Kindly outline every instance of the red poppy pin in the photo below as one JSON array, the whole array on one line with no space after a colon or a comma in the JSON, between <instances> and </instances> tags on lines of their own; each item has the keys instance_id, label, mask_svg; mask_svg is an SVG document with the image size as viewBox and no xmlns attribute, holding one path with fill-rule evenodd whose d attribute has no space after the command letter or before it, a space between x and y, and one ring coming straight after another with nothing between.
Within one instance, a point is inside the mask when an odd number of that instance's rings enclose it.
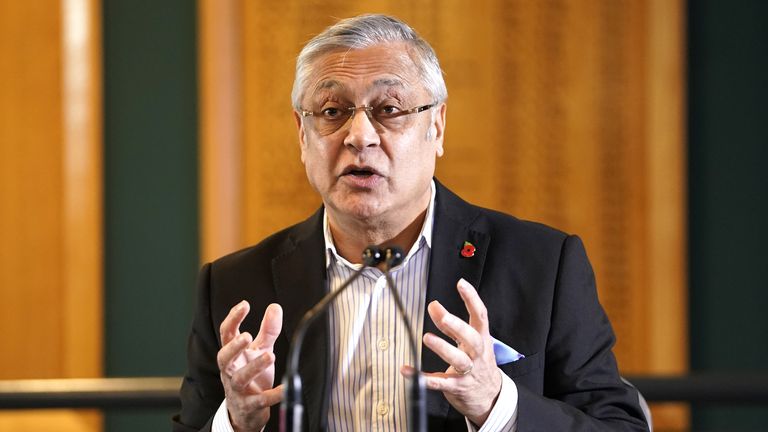
<instances>
[{"instance_id":1,"label":"red poppy pin","mask_svg":"<svg viewBox=\"0 0 768 432\"><path fill-rule=\"evenodd\" d=\"M476 250L475 246L471 243L467 241L465 241L461 250L461 256L466 257L464 258L469 258L473 257L476 251Z\"/></svg>"}]
</instances>

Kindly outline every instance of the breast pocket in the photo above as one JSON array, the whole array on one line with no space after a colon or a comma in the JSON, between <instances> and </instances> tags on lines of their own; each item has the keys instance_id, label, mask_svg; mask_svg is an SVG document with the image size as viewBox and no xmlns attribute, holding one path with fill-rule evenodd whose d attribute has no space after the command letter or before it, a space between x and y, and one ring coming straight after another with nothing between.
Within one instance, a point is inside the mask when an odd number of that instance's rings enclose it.
<instances>
[{"instance_id":1,"label":"breast pocket","mask_svg":"<svg viewBox=\"0 0 768 432\"><path fill-rule=\"evenodd\" d=\"M544 357L537 353L527 355L523 358L516 361L500 365L499 367L508 377L513 378L526 375L538 370L541 369L541 359Z\"/></svg>"}]
</instances>

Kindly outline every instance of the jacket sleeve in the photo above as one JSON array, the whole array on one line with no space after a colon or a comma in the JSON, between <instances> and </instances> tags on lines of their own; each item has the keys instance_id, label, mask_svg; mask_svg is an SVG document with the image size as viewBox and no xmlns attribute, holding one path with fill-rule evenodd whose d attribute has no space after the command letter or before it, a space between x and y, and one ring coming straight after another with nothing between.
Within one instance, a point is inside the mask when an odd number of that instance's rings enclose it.
<instances>
[{"instance_id":1,"label":"jacket sleeve","mask_svg":"<svg viewBox=\"0 0 768 432\"><path fill-rule=\"evenodd\" d=\"M544 366L543 396L518 385L518 432L547 431L649 431L640 407L637 391L622 383L612 349L615 339L610 323L598 301L594 275L579 237L568 236L562 246L555 285L550 327L547 339Z\"/></svg>"},{"instance_id":2,"label":"jacket sleeve","mask_svg":"<svg viewBox=\"0 0 768 432\"><path fill-rule=\"evenodd\" d=\"M224 398L224 393L220 378L216 357L220 346L212 319L210 294L211 288L210 284L211 264L206 264L201 270L198 280L198 290L197 307L188 341L187 351L188 367L180 388L181 411L173 417L173 432L210 431L213 417Z\"/></svg>"}]
</instances>

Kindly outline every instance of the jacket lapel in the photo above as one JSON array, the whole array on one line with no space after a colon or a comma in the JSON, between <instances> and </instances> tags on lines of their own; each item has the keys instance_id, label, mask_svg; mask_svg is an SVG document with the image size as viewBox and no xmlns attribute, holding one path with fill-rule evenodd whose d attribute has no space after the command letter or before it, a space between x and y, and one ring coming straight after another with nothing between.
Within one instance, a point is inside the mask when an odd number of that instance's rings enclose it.
<instances>
[{"instance_id":1,"label":"jacket lapel","mask_svg":"<svg viewBox=\"0 0 768 432\"><path fill-rule=\"evenodd\" d=\"M476 209L456 196L436 181L437 189L430 263L426 301L426 305L435 300L440 302L451 313L468 322L468 312L456 288L459 279L464 278L479 290L486 254L491 237L486 233L473 229L473 224L479 213ZM433 422L439 417L446 417L450 405L440 392L430 391L428 395L428 413ZM426 372L443 372L448 368L448 364L427 348L422 350L422 370ZM440 336L444 336L425 311L424 330ZM464 257L460 253L465 241L475 246L474 257Z\"/></svg>"},{"instance_id":2,"label":"jacket lapel","mask_svg":"<svg viewBox=\"0 0 768 432\"><path fill-rule=\"evenodd\" d=\"M287 337L291 340L298 324L304 314L322 298L326 291L326 275L322 217L322 209L297 229L296 235L282 253L272 260L272 265L277 297L284 310L284 330ZM305 422L308 421L309 430L319 430L324 429L326 408L324 404L328 383L327 379L328 343L328 327L326 319L321 319L312 324L306 334L300 356L299 371L303 384L302 388L305 410Z\"/></svg>"}]
</instances>

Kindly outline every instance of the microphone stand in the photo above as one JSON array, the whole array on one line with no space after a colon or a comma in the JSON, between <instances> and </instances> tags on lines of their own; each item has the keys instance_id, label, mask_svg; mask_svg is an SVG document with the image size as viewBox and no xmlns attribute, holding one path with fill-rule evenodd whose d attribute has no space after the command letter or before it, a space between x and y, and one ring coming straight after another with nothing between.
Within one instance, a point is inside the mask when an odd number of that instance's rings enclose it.
<instances>
[{"instance_id":1,"label":"microphone stand","mask_svg":"<svg viewBox=\"0 0 768 432\"><path fill-rule=\"evenodd\" d=\"M385 263L385 276L387 284L394 299L400 316L406 329L409 341L410 348L413 358L415 374L412 378L409 397L410 401L408 423L408 430L411 432L419 432L426 431L426 386L421 370L420 357L417 349L416 340L406 314L403 304L390 273L391 269L402 263L404 259L403 252L400 248L396 247L386 248L384 261Z\"/></svg>"},{"instance_id":2,"label":"microphone stand","mask_svg":"<svg viewBox=\"0 0 768 432\"><path fill-rule=\"evenodd\" d=\"M304 337L308 328L351 283L361 276L366 267L373 267L385 261L385 278L407 332L410 349L414 362L415 373L410 390L410 408L408 422L408 430L412 432L426 431L426 393L424 380L422 375L416 341L402 302L389 272L394 267L400 264L404 259L402 249L395 247L387 248L383 257L381 250L375 247L368 247L363 253L363 259L364 265L337 289L327 294L313 307L307 311L299 323L293 336L289 351L288 362L283 380L284 390L284 396L280 411L280 432L296 432L302 430L303 408L301 393L301 379L298 373L299 356Z\"/></svg>"},{"instance_id":3,"label":"microphone stand","mask_svg":"<svg viewBox=\"0 0 768 432\"><path fill-rule=\"evenodd\" d=\"M301 394L302 388L301 379L298 373L299 356L305 335L309 327L329 306L331 302L350 286L352 282L359 278L367 267L374 267L383 260L381 252L378 248L370 247L365 249L362 255L364 264L346 281L339 288L328 293L313 307L305 313L298 325L292 339L288 355L288 361L284 377L282 382L284 386L284 396L280 410L280 432L302 431L303 407Z\"/></svg>"}]
</instances>

